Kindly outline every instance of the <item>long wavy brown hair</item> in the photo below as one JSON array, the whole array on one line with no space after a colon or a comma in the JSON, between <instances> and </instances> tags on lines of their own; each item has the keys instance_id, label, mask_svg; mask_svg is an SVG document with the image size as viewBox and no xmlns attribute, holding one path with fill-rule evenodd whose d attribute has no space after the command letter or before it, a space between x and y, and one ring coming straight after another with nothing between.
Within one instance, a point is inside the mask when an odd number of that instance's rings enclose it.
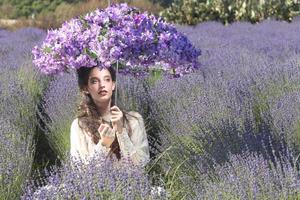
<instances>
[{"instance_id":1,"label":"long wavy brown hair","mask_svg":"<svg viewBox=\"0 0 300 200\"><path fill-rule=\"evenodd\" d=\"M77 114L79 126L82 129L91 137L93 142L97 144L101 138L98 132L98 128L100 127L101 123L105 123L98 111L96 105L93 100L90 94L86 94L84 91L88 84L89 75L94 67L89 68L85 67L80 67L82 68L77 69L77 73L78 83L82 99L78 107L78 114ZM109 154L106 156L112 158L112 155L115 155L118 160L121 158L120 147L116 137L112 144ZM123 124L128 130L129 138L132 134L132 130L129 124L128 115L132 116L126 111L119 107L123 114ZM116 73L112 66L107 69L110 73L113 82L117 81L116 80ZM111 99L111 103L110 107L115 106L115 91L113 91ZM110 123L111 129L112 127Z\"/></svg>"}]
</instances>

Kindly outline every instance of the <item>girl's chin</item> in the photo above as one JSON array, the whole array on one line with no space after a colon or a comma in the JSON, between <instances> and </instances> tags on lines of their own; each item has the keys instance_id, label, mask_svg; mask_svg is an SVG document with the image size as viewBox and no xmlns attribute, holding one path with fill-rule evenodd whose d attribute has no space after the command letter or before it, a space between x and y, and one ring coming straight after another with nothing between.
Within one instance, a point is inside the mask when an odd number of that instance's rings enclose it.
<instances>
[{"instance_id":1,"label":"girl's chin","mask_svg":"<svg viewBox=\"0 0 300 200\"><path fill-rule=\"evenodd\" d=\"M109 97L103 96L105 97L98 98L95 100L96 102L101 103L106 103L110 101L112 99Z\"/></svg>"}]
</instances>

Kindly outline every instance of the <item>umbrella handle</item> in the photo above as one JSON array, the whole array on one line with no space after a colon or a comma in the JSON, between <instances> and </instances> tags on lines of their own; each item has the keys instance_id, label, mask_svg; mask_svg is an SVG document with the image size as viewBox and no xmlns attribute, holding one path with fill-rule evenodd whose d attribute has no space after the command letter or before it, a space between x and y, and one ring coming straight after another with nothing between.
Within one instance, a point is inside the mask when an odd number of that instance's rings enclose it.
<instances>
[{"instance_id":1,"label":"umbrella handle","mask_svg":"<svg viewBox=\"0 0 300 200\"><path fill-rule=\"evenodd\" d=\"M117 86L118 72L118 67L119 63L117 59L117 66L116 75L115 88L115 105L117 105Z\"/></svg>"}]
</instances>

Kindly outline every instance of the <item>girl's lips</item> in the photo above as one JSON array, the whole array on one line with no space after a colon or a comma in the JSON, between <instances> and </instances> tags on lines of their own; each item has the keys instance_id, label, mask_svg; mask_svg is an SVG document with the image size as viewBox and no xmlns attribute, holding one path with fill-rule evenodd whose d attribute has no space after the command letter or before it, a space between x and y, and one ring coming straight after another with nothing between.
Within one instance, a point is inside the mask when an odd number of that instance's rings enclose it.
<instances>
[{"instance_id":1,"label":"girl's lips","mask_svg":"<svg viewBox=\"0 0 300 200\"><path fill-rule=\"evenodd\" d=\"M99 93L102 97L103 96L107 94L107 92L105 91L103 91Z\"/></svg>"}]
</instances>

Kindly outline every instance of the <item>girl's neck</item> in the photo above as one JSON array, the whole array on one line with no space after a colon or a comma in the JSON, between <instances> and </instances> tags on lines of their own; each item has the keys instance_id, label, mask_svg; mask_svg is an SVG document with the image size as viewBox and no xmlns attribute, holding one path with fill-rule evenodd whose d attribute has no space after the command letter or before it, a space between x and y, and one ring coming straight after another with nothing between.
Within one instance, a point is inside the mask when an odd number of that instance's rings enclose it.
<instances>
[{"instance_id":1,"label":"girl's neck","mask_svg":"<svg viewBox=\"0 0 300 200\"><path fill-rule=\"evenodd\" d=\"M98 105L96 104L98 112L99 113L101 117L109 116L110 114L110 107L111 101L110 101L106 103L101 103L101 105Z\"/></svg>"}]
</instances>

